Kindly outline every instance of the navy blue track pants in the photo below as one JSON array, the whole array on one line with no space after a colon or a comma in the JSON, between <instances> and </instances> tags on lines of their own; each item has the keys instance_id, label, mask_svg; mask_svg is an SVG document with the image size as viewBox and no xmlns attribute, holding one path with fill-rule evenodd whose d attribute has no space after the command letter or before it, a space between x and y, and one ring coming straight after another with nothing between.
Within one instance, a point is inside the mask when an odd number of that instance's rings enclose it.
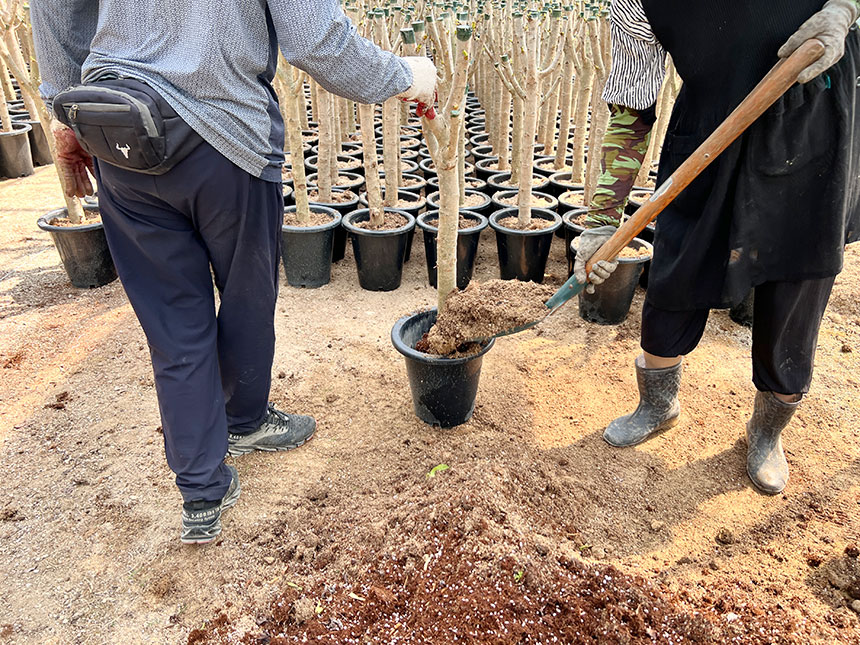
<instances>
[{"instance_id":1,"label":"navy blue track pants","mask_svg":"<svg viewBox=\"0 0 860 645\"><path fill-rule=\"evenodd\" d=\"M283 207L281 185L250 176L204 142L188 157L163 176L152 176L128 171L103 163L97 165L99 203L107 240L123 286L146 335L151 354L168 464L176 475L176 481L185 501L220 501L230 484L230 475L224 464L228 432L247 433L257 428L266 414L274 349L274 314L278 289L279 258ZM212 279L221 297L217 310Z\"/></svg>"}]
</instances>

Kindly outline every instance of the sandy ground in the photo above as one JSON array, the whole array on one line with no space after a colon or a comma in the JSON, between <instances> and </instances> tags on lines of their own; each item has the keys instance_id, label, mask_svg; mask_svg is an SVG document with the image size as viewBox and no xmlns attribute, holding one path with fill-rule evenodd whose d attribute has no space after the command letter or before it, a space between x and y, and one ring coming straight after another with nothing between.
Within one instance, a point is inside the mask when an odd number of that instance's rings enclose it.
<instances>
[{"instance_id":1,"label":"sandy ground","mask_svg":"<svg viewBox=\"0 0 860 645\"><path fill-rule=\"evenodd\" d=\"M389 343L390 326L402 315L433 303L419 234L400 289L392 294L361 291L351 254L334 268L332 284L314 292L283 288L279 302L273 400L288 410L314 414L320 423L317 438L295 453L245 456L235 461L244 487L241 501L225 517L223 538L208 548L182 546L178 539L180 498L163 457L157 405L145 341L119 283L84 292L70 287L49 237L35 227L35 219L60 201L53 168L42 168L30 179L0 182L0 467L4 473L0 503L0 641L12 643L177 643L223 611L233 634L254 634L277 594L331 580L346 585L369 576L369 564L356 554L411 548L418 557L425 553L421 531L406 520L435 512L433 505L468 491L478 500L469 506L489 527L497 552L504 551L524 567L542 571L559 558L577 558L641 575L692 608L703 607L737 623L755 612L785 624L785 642L860 643L860 628L845 588L858 581L857 559L845 553L860 537L860 245L851 248L822 329L814 388L785 435L792 479L786 494L768 498L753 491L745 475L742 431L755 393L750 381L750 332L733 324L724 311L713 314L701 348L690 358L682 387L683 420L676 428L635 449L613 450L599 438L604 425L636 404L634 371L642 292L627 323L607 328L583 324L573 303L535 331L499 341L485 359L475 418L460 428L444 431L425 426L414 417L403 361ZM494 241L488 232L480 250L478 278L497 277ZM558 277L565 271L562 243L556 239L548 272ZM451 467L431 480L426 474L439 463Z\"/></svg>"}]
</instances>

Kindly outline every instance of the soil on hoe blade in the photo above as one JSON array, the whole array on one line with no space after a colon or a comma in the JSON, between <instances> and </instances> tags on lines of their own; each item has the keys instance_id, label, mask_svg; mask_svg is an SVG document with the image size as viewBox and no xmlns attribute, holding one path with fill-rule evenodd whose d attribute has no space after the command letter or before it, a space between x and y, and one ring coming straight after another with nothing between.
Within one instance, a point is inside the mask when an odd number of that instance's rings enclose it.
<instances>
[{"instance_id":1,"label":"soil on hoe blade","mask_svg":"<svg viewBox=\"0 0 860 645\"><path fill-rule=\"evenodd\" d=\"M548 312L544 303L554 294L553 287L530 282L492 280L484 283L472 283L465 290L453 293L447 301L444 310L426 336L415 346L419 351L445 356L452 354L473 339L488 338L498 333L531 323L544 317Z\"/></svg>"}]
</instances>

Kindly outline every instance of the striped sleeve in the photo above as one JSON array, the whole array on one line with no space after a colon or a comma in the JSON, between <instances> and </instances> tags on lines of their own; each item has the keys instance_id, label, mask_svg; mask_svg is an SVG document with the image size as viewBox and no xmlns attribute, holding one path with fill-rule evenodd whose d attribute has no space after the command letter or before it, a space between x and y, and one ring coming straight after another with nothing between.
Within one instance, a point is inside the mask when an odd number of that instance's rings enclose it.
<instances>
[{"instance_id":1,"label":"striped sleeve","mask_svg":"<svg viewBox=\"0 0 860 645\"><path fill-rule=\"evenodd\" d=\"M665 75L666 65L666 52L653 33L643 8L641 0L613 0L610 9L613 63L612 68L603 93L603 98L606 102L639 110L648 108L655 104Z\"/></svg>"}]
</instances>

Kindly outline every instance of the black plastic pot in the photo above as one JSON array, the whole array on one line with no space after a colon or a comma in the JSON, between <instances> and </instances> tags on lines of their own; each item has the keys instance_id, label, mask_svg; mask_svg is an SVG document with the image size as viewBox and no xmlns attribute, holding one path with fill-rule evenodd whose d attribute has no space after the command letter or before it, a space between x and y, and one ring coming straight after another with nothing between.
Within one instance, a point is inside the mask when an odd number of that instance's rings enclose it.
<instances>
[{"instance_id":1,"label":"black plastic pot","mask_svg":"<svg viewBox=\"0 0 860 645\"><path fill-rule=\"evenodd\" d=\"M467 229L458 230L457 247L457 287L464 290L472 279L481 233L489 225L486 217L473 211L461 210L460 216L475 222L474 226ZM425 255L427 263L429 284L433 287L437 286L437 241L438 228L426 222L438 217L438 210L424 212L417 220L417 225L423 232Z\"/></svg>"},{"instance_id":2,"label":"black plastic pot","mask_svg":"<svg viewBox=\"0 0 860 645\"><path fill-rule=\"evenodd\" d=\"M489 139L489 133L486 132L484 125L469 126L466 131L469 136L469 140L472 146L483 145L487 143Z\"/></svg>"},{"instance_id":3,"label":"black plastic pot","mask_svg":"<svg viewBox=\"0 0 860 645\"><path fill-rule=\"evenodd\" d=\"M749 327L753 327L754 315L755 291L753 288L743 300L737 305L731 308L729 314L731 319L736 323L742 326Z\"/></svg>"},{"instance_id":4,"label":"black plastic pot","mask_svg":"<svg viewBox=\"0 0 860 645\"><path fill-rule=\"evenodd\" d=\"M571 247L572 241L580 235L585 230L582 226L573 223L572 219L581 215L588 210L584 208L568 211L562 218L563 224L566 254L568 269L568 278L572 275L574 270L575 254Z\"/></svg>"},{"instance_id":5,"label":"black plastic pot","mask_svg":"<svg viewBox=\"0 0 860 645\"><path fill-rule=\"evenodd\" d=\"M488 145L489 139L489 134L485 132L481 131L477 131L470 134L469 143L471 148L476 148Z\"/></svg>"},{"instance_id":6,"label":"black plastic pot","mask_svg":"<svg viewBox=\"0 0 860 645\"><path fill-rule=\"evenodd\" d=\"M584 190L580 188L575 188L567 191L558 196L560 211L565 212L572 210L580 210L585 207L584 204L579 203L579 204L568 201L564 198L564 194L567 192L576 193L584 196Z\"/></svg>"},{"instance_id":7,"label":"black plastic pot","mask_svg":"<svg viewBox=\"0 0 860 645\"><path fill-rule=\"evenodd\" d=\"M472 149L471 153L476 162L485 159L497 160L498 157L493 150L492 146L488 145L481 145ZM476 175L478 171L476 167Z\"/></svg>"},{"instance_id":8,"label":"black plastic pot","mask_svg":"<svg viewBox=\"0 0 860 645\"><path fill-rule=\"evenodd\" d=\"M399 213L407 220L406 224L397 229L392 230L374 231L361 228L355 224L369 220L369 209L360 209L348 214L343 220L343 225L351 237L361 288L372 291L393 291L401 285L403 267L410 235L415 229L415 218L408 213L395 209L386 209L387 212Z\"/></svg>"},{"instance_id":9,"label":"black plastic pot","mask_svg":"<svg viewBox=\"0 0 860 645\"><path fill-rule=\"evenodd\" d=\"M555 230L561 226L562 220L555 212L541 209L532 209L532 217L553 221L552 225L546 229L524 231L506 228L497 222L508 217L517 217L517 208L507 208L494 213L490 218L490 225L496 233L501 278L542 283Z\"/></svg>"},{"instance_id":10,"label":"black plastic pot","mask_svg":"<svg viewBox=\"0 0 860 645\"><path fill-rule=\"evenodd\" d=\"M408 213L416 218L421 210L428 204L426 198L421 197L418 193L412 192L401 188L398 192L398 200L407 200L415 205L407 206L398 206L397 210ZM366 208L368 205L366 192L359 194L359 202L362 208Z\"/></svg>"},{"instance_id":11,"label":"black plastic pot","mask_svg":"<svg viewBox=\"0 0 860 645\"><path fill-rule=\"evenodd\" d=\"M60 227L49 224L53 219L67 217L67 209L58 209L40 217L37 223L39 228L50 233L71 283L78 288L85 289L101 287L117 279L117 273L106 240L103 226L101 222L71 227ZM97 206L84 205L87 211L98 212Z\"/></svg>"},{"instance_id":12,"label":"black plastic pot","mask_svg":"<svg viewBox=\"0 0 860 645\"><path fill-rule=\"evenodd\" d=\"M603 284L596 285L594 293L581 292L579 298L579 307L580 315L584 320L604 325L614 325L619 324L625 320L629 312L633 297L645 263L651 258L618 258L618 267ZM653 246L636 237L629 245L637 248L646 247L653 253Z\"/></svg>"},{"instance_id":13,"label":"black plastic pot","mask_svg":"<svg viewBox=\"0 0 860 645\"><path fill-rule=\"evenodd\" d=\"M365 184L364 176L356 173L341 171L338 175L338 179L335 185L332 186L333 189L348 190L358 193L362 190ZM316 188L317 173L311 173L306 177L309 188Z\"/></svg>"},{"instance_id":14,"label":"black plastic pot","mask_svg":"<svg viewBox=\"0 0 860 645\"><path fill-rule=\"evenodd\" d=\"M352 172L354 173L362 169L362 160L346 155L338 155L337 160L351 165L351 167L340 168L338 172ZM306 173L318 173L318 155L312 155L305 158Z\"/></svg>"},{"instance_id":15,"label":"black plastic pot","mask_svg":"<svg viewBox=\"0 0 860 645\"><path fill-rule=\"evenodd\" d=\"M9 178L17 178L32 175L34 171L33 161L29 138L29 134L32 129L30 124L13 121L11 132L0 132L0 177Z\"/></svg>"},{"instance_id":16,"label":"black plastic pot","mask_svg":"<svg viewBox=\"0 0 860 645\"><path fill-rule=\"evenodd\" d=\"M492 197L491 200L495 210L505 209L510 208L516 205L517 198L518 194L517 190L497 191ZM554 212L558 212L558 201L551 195L547 193L541 192L535 190L531 193L535 197L542 198L550 202L550 206L545 206L539 207L545 210L549 210ZM515 204L504 203L500 200L513 200Z\"/></svg>"},{"instance_id":17,"label":"black plastic pot","mask_svg":"<svg viewBox=\"0 0 860 645\"><path fill-rule=\"evenodd\" d=\"M541 175L549 177L557 172L552 166L545 168L540 166L539 164L545 164L554 162L555 157L547 155L537 155L534 160L533 167L534 174ZM567 160L567 165L570 165L570 157Z\"/></svg>"},{"instance_id":18,"label":"black plastic pot","mask_svg":"<svg viewBox=\"0 0 860 645\"><path fill-rule=\"evenodd\" d=\"M406 173L402 175L404 182L402 185L402 189L418 195L424 196L426 191L427 181L419 175L415 174ZM384 183L384 173L381 173L381 179ZM404 183L408 180L413 183Z\"/></svg>"},{"instance_id":19,"label":"black plastic pot","mask_svg":"<svg viewBox=\"0 0 860 645\"><path fill-rule=\"evenodd\" d=\"M488 186L490 186L494 189L493 192L503 191L516 190L518 186L512 186L507 184L510 180L512 172L508 171L507 172L499 173L493 175L487 179ZM538 184L533 185L533 190L536 191L544 192L549 185L549 178L546 177Z\"/></svg>"},{"instance_id":20,"label":"black plastic pot","mask_svg":"<svg viewBox=\"0 0 860 645\"><path fill-rule=\"evenodd\" d=\"M486 158L480 158L476 159L475 168L475 174L477 178L487 182L494 176L500 174L496 167L492 168L487 166L497 166L498 162L498 157L488 157ZM494 192L500 189L495 187L491 190Z\"/></svg>"},{"instance_id":21,"label":"black plastic pot","mask_svg":"<svg viewBox=\"0 0 860 645\"><path fill-rule=\"evenodd\" d=\"M335 233L341 222L341 215L333 209L311 204L310 210L315 213L323 213L330 216L331 220L326 224L306 227L282 225L282 257L288 284L293 287L318 288L329 283L331 278L332 253ZM287 207L285 213L295 212L295 207Z\"/></svg>"},{"instance_id":22,"label":"black plastic pot","mask_svg":"<svg viewBox=\"0 0 860 645\"><path fill-rule=\"evenodd\" d=\"M487 186L486 182L473 177L467 177L465 178L467 190L473 190L487 194ZM437 192L439 188L438 176L437 176L427 180L427 191Z\"/></svg>"},{"instance_id":23,"label":"black plastic pot","mask_svg":"<svg viewBox=\"0 0 860 645\"><path fill-rule=\"evenodd\" d=\"M393 327L391 336L394 347L406 358L406 367L416 415L425 423L444 428L454 427L465 423L473 416L483 357L494 345L493 339L477 354L462 358L447 358L425 354L413 348L435 322L437 314L435 308L401 318Z\"/></svg>"},{"instance_id":24,"label":"black plastic pot","mask_svg":"<svg viewBox=\"0 0 860 645\"><path fill-rule=\"evenodd\" d=\"M557 198L564 193L570 191L584 191L583 185L574 183L571 179L571 172L567 171L560 171L550 175L550 184L546 191Z\"/></svg>"},{"instance_id":25,"label":"black plastic pot","mask_svg":"<svg viewBox=\"0 0 860 645\"><path fill-rule=\"evenodd\" d=\"M419 166L424 176L428 181L437 175L432 159L425 159L420 162ZM475 170L474 165L467 162L465 165L465 174L466 178L475 177Z\"/></svg>"},{"instance_id":26,"label":"black plastic pot","mask_svg":"<svg viewBox=\"0 0 860 645\"><path fill-rule=\"evenodd\" d=\"M290 183L282 182L282 190L284 201L284 207L292 206L294 203L294 192L293 187Z\"/></svg>"},{"instance_id":27,"label":"black plastic pot","mask_svg":"<svg viewBox=\"0 0 860 645\"><path fill-rule=\"evenodd\" d=\"M345 255L347 238L347 233L341 224L335 228L334 235L332 257L332 262L338 262L344 259ZM310 201L311 204L336 210L342 217L358 208L359 201L357 194L353 199L347 202L339 203L325 203L318 201ZM344 192L339 190L333 192Z\"/></svg>"},{"instance_id":28,"label":"black plastic pot","mask_svg":"<svg viewBox=\"0 0 860 645\"><path fill-rule=\"evenodd\" d=\"M28 134L33 162L35 166L40 166L49 165L53 163L49 144L40 121L29 120L29 114L27 117L14 119L12 120L22 123L30 124L31 129Z\"/></svg>"},{"instance_id":29,"label":"black plastic pot","mask_svg":"<svg viewBox=\"0 0 860 645\"><path fill-rule=\"evenodd\" d=\"M477 206L472 207L466 206L461 207L461 211L469 211L485 215L492 205L491 199L485 194L475 190L468 189L465 191L467 195L478 195L483 198L483 203ZM439 198L439 190L427 196L427 204L429 209L437 209L440 207Z\"/></svg>"}]
</instances>

